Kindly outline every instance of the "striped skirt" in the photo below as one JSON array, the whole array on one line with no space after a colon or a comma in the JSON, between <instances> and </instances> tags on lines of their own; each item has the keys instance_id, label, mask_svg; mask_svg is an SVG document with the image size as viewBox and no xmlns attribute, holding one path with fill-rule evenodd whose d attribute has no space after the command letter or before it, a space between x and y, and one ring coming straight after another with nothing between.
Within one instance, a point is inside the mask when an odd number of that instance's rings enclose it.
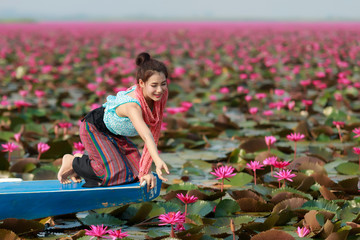
<instances>
[{"instance_id":1,"label":"striped skirt","mask_svg":"<svg viewBox=\"0 0 360 240\"><path fill-rule=\"evenodd\" d=\"M135 144L130 141L127 137L123 136L118 137L109 135L100 131L91 123L82 120L80 127L80 138L88 154L90 166L96 175L101 181L101 186L110 186L133 182L139 174L139 162L141 156ZM75 168L75 172L77 172Z\"/></svg>"}]
</instances>

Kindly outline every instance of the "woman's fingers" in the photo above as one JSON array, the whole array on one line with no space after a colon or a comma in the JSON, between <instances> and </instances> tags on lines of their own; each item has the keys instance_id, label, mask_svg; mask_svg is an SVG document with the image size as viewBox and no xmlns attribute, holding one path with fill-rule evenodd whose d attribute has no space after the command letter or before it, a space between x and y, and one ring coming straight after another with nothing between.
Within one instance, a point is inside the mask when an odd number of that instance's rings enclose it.
<instances>
[{"instance_id":1,"label":"woman's fingers","mask_svg":"<svg viewBox=\"0 0 360 240\"><path fill-rule=\"evenodd\" d=\"M164 164L164 168L167 174L171 174L170 173L166 164Z\"/></svg>"},{"instance_id":2,"label":"woman's fingers","mask_svg":"<svg viewBox=\"0 0 360 240\"><path fill-rule=\"evenodd\" d=\"M162 176L162 174L161 170L158 170L157 172L159 179L161 179L163 181L167 181L167 179Z\"/></svg>"}]
</instances>

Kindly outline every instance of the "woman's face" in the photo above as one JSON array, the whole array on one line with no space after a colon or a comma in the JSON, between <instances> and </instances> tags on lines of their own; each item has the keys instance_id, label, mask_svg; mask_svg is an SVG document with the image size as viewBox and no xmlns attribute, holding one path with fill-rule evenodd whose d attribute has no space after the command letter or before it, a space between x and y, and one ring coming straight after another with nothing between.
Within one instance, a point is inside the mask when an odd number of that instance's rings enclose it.
<instances>
[{"instance_id":1,"label":"woman's face","mask_svg":"<svg viewBox=\"0 0 360 240\"><path fill-rule=\"evenodd\" d=\"M144 83L140 78L139 83L139 84L143 91L144 98L147 100L160 101L163 96L163 95L167 88L167 80L165 76L162 72L156 72Z\"/></svg>"}]
</instances>

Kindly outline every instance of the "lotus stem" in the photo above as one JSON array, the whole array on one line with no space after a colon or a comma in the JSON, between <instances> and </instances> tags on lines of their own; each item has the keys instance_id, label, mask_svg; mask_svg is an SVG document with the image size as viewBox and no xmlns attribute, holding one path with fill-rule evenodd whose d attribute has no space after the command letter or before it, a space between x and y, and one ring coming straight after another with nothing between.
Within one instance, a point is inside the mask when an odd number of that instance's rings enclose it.
<instances>
[{"instance_id":1,"label":"lotus stem","mask_svg":"<svg viewBox=\"0 0 360 240\"><path fill-rule=\"evenodd\" d=\"M256 186L256 169L254 172L254 183Z\"/></svg>"},{"instance_id":2,"label":"lotus stem","mask_svg":"<svg viewBox=\"0 0 360 240\"><path fill-rule=\"evenodd\" d=\"M175 236L173 224L171 224L171 230L170 237L174 238Z\"/></svg>"}]
</instances>

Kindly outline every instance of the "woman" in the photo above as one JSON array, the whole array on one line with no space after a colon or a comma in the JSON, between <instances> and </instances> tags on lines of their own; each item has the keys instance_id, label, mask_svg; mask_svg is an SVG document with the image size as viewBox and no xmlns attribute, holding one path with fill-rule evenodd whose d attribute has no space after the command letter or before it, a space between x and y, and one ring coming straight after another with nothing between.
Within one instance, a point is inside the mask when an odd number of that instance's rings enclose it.
<instances>
[{"instance_id":1,"label":"woman","mask_svg":"<svg viewBox=\"0 0 360 240\"><path fill-rule=\"evenodd\" d=\"M155 188L156 178L149 171L153 160L155 164L158 177L164 181L168 180L161 175L163 169L169 174L168 167L158 154L157 144L159 139L163 113L168 96L167 81L168 74L166 66L162 63L150 57L149 53L141 53L136 57L137 72L136 76L137 84L125 91L118 92L116 96L108 96L107 101L103 106L92 111L81 120L80 131L80 138L88 154L81 155L77 154L73 155L67 154L63 157L62 165L58 174L59 181L64 184L70 183L69 178L75 182L79 182L81 177L85 179L84 187L107 186L129 183L139 179L147 182L147 187ZM140 135L145 144L141 157L138 148L126 137Z\"/></svg>"}]
</instances>

